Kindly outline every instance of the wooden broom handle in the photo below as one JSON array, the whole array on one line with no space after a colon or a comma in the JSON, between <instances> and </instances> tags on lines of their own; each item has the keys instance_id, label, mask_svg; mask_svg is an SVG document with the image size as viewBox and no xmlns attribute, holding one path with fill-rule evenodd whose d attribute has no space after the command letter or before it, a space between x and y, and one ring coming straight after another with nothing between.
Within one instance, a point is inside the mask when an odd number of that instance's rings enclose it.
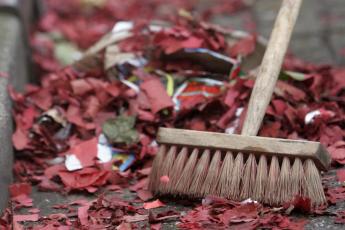
<instances>
[{"instance_id":1,"label":"wooden broom handle","mask_svg":"<svg viewBox=\"0 0 345 230\"><path fill-rule=\"evenodd\" d=\"M266 49L251 95L247 112L241 134L251 136L256 136L260 127L268 105L271 99L280 71L288 47L289 41L303 0L283 0L272 31L269 42Z\"/></svg>"}]
</instances>

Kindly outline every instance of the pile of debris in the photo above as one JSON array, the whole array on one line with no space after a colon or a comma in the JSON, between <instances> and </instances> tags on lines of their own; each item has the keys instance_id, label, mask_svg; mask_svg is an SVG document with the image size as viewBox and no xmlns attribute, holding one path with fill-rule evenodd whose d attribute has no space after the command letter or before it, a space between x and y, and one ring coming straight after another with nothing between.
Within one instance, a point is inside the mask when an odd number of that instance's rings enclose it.
<instances>
[{"instance_id":1,"label":"pile of debris","mask_svg":"<svg viewBox=\"0 0 345 230\"><path fill-rule=\"evenodd\" d=\"M264 40L253 34L226 30L199 20L186 11L179 11L180 17L169 21L151 22L146 20L117 22L110 32L105 34L115 17L121 18L122 8L114 7L110 1L92 16L98 19L93 23L87 17L72 13L75 8L53 5L52 10L40 21L40 26L48 30L57 25L65 40L61 42L56 31L34 34L32 38L35 60L44 74L39 85L28 85L25 93L21 94L10 89L10 94L14 102L14 117L16 129L13 135L13 144L17 151L14 169L17 182L10 186L11 204L0 220L0 227L12 226L18 229L29 226L33 229L104 228L115 226L119 229L129 229L149 226L153 229L160 229L161 223L176 221L181 229L198 229L223 228L246 229L265 228L302 229L308 220L288 216L293 211L299 211L307 215L336 215L335 222L345 224L345 211L330 214L325 207L311 207L309 197L296 197L282 207L267 207L253 200L234 202L222 198L209 196L200 201L184 201L179 198L172 199L192 209L186 212L173 208L166 208L165 199L155 199L147 189L147 182L153 159L157 151L156 133L159 126L173 127L215 132L238 133L241 129L247 104L264 48ZM310 64L292 57L287 57L271 102L259 134L261 136L319 141L326 146L331 154L335 167L345 164L344 122L345 118L345 69ZM55 206L64 212L40 217L38 208L34 208L30 196L32 184L40 190L64 193L92 193L97 198L90 200L81 200ZM338 184L329 186L334 177L324 176L324 188L330 205L345 201L345 169L337 169ZM55 12L71 16L75 21L70 24ZM130 0L133 12L128 14L129 18L141 13L135 10L135 4ZM232 1L233 10L243 6L239 1ZM92 44L101 39L82 54L79 50ZM69 63L75 59L80 59L60 70L61 65ZM107 10L111 16L105 19ZM153 18L155 10L149 12ZM125 198L131 190L132 196ZM160 179L169 181L168 176Z\"/></svg>"}]
</instances>

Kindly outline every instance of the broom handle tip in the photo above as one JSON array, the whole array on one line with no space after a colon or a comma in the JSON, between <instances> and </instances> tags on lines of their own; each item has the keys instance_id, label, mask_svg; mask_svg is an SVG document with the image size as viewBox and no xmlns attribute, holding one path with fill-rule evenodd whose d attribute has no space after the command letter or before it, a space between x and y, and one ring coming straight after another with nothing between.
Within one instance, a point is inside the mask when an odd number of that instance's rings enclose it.
<instances>
[{"instance_id":1,"label":"broom handle tip","mask_svg":"<svg viewBox=\"0 0 345 230\"><path fill-rule=\"evenodd\" d=\"M246 135L253 136L257 135L267 108L272 96L280 71L288 46L290 39L302 2L302 0L283 0L278 14L276 18L272 32L260 67L250 99L248 108L241 134Z\"/></svg>"}]
</instances>

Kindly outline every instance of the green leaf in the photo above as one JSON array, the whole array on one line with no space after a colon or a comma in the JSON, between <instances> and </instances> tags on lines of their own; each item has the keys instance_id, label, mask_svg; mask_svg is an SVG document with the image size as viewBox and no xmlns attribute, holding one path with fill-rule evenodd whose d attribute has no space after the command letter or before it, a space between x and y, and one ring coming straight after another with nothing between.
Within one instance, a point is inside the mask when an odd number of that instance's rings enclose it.
<instances>
[{"instance_id":1,"label":"green leaf","mask_svg":"<svg viewBox=\"0 0 345 230\"><path fill-rule=\"evenodd\" d=\"M136 120L134 116L124 116L122 115L116 118L108 119L104 124L103 122L102 128L103 132L108 139L111 143L121 143L130 144L137 143L139 140L139 136L135 128L134 129L135 121Z\"/></svg>"},{"instance_id":2,"label":"green leaf","mask_svg":"<svg viewBox=\"0 0 345 230\"><path fill-rule=\"evenodd\" d=\"M281 72L281 74L280 79L285 80L289 79L287 78L292 78L293 80L300 81L304 81L305 79L305 74L297 72L291 71L285 71Z\"/></svg>"}]
</instances>

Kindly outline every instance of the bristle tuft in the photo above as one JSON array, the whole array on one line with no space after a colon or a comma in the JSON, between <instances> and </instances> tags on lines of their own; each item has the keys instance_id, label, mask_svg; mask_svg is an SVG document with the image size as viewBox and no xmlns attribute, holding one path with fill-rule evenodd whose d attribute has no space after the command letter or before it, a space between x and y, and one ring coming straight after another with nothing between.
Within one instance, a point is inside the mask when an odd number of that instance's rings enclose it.
<instances>
[{"instance_id":1,"label":"bristle tuft","mask_svg":"<svg viewBox=\"0 0 345 230\"><path fill-rule=\"evenodd\" d=\"M207 174L206 178L202 187L201 193L205 196L206 195L211 195L209 194L215 195L217 182L215 183L217 180L219 176L220 167L221 161L221 151L216 151L213 155Z\"/></svg>"},{"instance_id":2,"label":"bristle tuft","mask_svg":"<svg viewBox=\"0 0 345 230\"><path fill-rule=\"evenodd\" d=\"M220 174L219 179L217 184L216 195L219 196L224 197L228 197L228 194L231 188L230 180L232 176L232 171L234 163L233 155L231 152L227 152L225 155L220 171L219 176Z\"/></svg>"},{"instance_id":3,"label":"bristle tuft","mask_svg":"<svg viewBox=\"0 0 345 230\"><path fill-rule=\"evenodd\" d=\"M188 150L185 146L184 149L183 147L179 153L178 153L172 169L170 173L169 174L169 182L167 183L165 188L167 193L174 194L174 190L176 187L177 182L179 179L181 175L182 170L183 170L188 159Z\"/></svg>"},{"instance_id":4,"label":"bristle tuft","mask_svg":"<svg viewBox=\"0 0 345 230\"><path fill-rule=\"evenodd\" d=\"M277 203L280 204L290 201L292 198L291 190L292 192L291 185L291 169L290 162L289 158L285 157L284 156L283 160L280 173L278 180L277 188L277 192L276 194L278 201Z\"/></svg>"},{"instance_id":5,"label":"bristle tuft","mask_svg":"<svg viewBox=\"0 0 345 230\"><path fill-rule=\"evenodd\" d=\"M325 204L327 202L326 199L324 192L320 175L313 161L309 159L304 162L304 169L306 178L307 186L307 194L310 198L313 205L313 206L317 206Z\"/></svg>"},{"instance_id":6,"label":"bristle tuft","mask_svg":"<svg viewBox=\"0 0 345 230\"><path fill-rule=\"evenodd\" d=\"M153 162L152 166L152 170L149 177L149 182L148 189L154 193L156 193L156 188L157 190L160 180L161 174L161 167L163 164L166 153L167 148L165 145L161 145Z\"/></svg>"},{"instance_id":7,"label":"bristle tuft","mask_svg":"<svg viewBox=\"0 0 345 230\"><path fill-rule=\"evenodd\" d=\"M209 166L210 158L210 152L209 150L205 150L202 154L201 157L198 162L193 173L193 180L192 178L193 183L192 183L189 191L190 191L191 196L196 197L200 197L202 196L201 191L201 189L205 180Z\"/></svg>"},{"instance_id":8,"label":"bristle tuft","mask_svg":"<svg viewBox=\"0 0 345 230\"><path fill-rule=\"evenodd\" d=\"M250 198L253 196L253 191L255 183L256 177L257 165L255 157L253 154L250 154L245 164L243 173L242 182L241 199L245 199Z\"/></svg>"},{"instance_id":9,"label":"bristle tuft","mask_svg":"<svg viewBox=\"0 0 345 230\"><path fill-rule=\"evenodd\" d=\"M177 153L178 146L161 145L153 162L149 180L148 188L154 194L164 194L179 195L199 198L206 195L215 195L238 201L249 198L271 205L281 205L292 200L296 196L309 197L313 206L316 207L327 203L323 188L320 174L312 160L306 159L303 164L301 158L295 158L292 165L288 157L284 157L281 162L281 167L277 157L273 155L269 163L268 158L264 155L260 156L258 164L254 154L250 154L244 164L244 155L240 151L235 158L233 152L226 152L222 162L222 152L218 150L211 154L210 150L204 150L202 154L199 154L199 150L195 149L190 153L188 148L184 147ZM168 176L169 181L164 183L160 180L162 176Z\"/></svg>"},{"instance_id":10,"label":"bristle tuft","mask_svg":"<svg viewBox=\"0 0 345 230\"><path fill-rule=\"evenodd\" d=\"M276 194L278 178L280 174L280 168L278 158L275 156L273 156L270 164L267 182L265 190L265 195L264 202L268 204L273 205L277 204Z\"/></svg>"},{"instance_id":11,"label":"bristle tuft","mask_svg":"<svg viewBox=\"0 0 345 230\"><path fill-rule=\"evenodd\" d=\"M176 158L177 148L176 146L172 146L169 150L165 158L164 157L164 162L162 163L161 170L161 176L168 176L170 179L171 169L173 168L174 162ZM159 193L164 193L168 190L165 188L169 187L169 181L166 185L166 183L159 183L159 187L158 188Z\"/></svg>"},{"instance_id":12,"label":"bristle tuft","mask_svg":"<svg viewBox=\"0 0 345 230\"><path fill-rule=\"evenodd\" d=\"M267 179L268 172L267 159L265 155L261 155L259 161L259 163L257 169L257 174L254 188L253 195L253 199L257 201L262 202L264 199L265 194L265 190L268 178Z\"/></svg>"},{"instance_id":13,"label":"bristle tuft","mask_svg":"<svg viewBox=\"0 0 345 230\"><path fill-rule=\"evenodd\" d=\"M192 182L192 177L198 157L198 150L196 149L194 149L185 166L182 171L182 169L180 169L174 170L174 174L177 175L179 175L179 180L172 186L176 187L173 189L173 193L174 192L181 195L189 194L189 189Z\"/></svg>"},{"instance_id":14,"label":"bristle tuft","mask_svg":"<svg viewBox=\"0 0 345 230\"><path fill-rule=\"evenodd\" d=\"M232 175L230 179L230 188L228 198L231 199L235 200L239 200L240 192L240 184L242 176L243 170L243 155L242 153L238 153L236 157L234 162L234 166L232 171Z\"/></svg>"},{"instance_id":15,"label":"bristle tuft","mask_svg":"<svg viewBox=\"0 0 345 230\"><path fill-rule=\"evenodd\" d=\"M291 172L292 183L291 184L291 191L292 197L299 196L304 197L307 195L306 192L306 180L302 162L301 159L297 158L295 158L294 164L293 164Z\"/></svg>"}]
</instances>

